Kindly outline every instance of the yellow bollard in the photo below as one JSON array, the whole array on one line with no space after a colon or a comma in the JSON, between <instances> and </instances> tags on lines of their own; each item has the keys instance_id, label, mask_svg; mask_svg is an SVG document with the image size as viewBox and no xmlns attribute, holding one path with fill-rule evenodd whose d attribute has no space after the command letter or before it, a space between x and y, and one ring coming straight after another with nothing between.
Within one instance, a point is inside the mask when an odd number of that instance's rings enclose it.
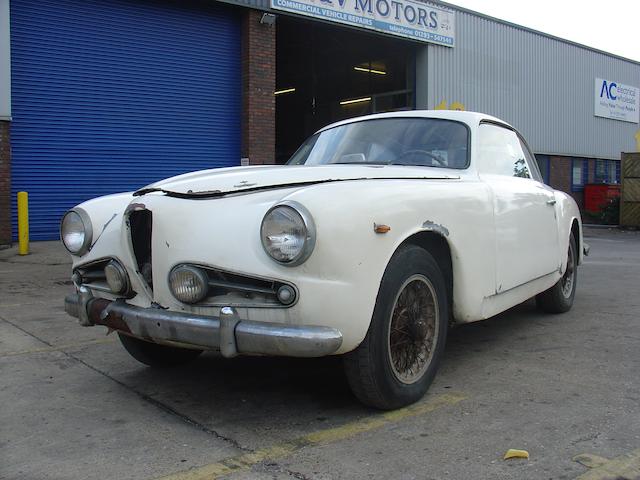
<instances>
[{"instance_id":1,"label":"yellow bollard","mask_svg":"<svg viewBox=\"0 0 640 480\"><path fill-rule=\"evenodd\" d=\"M18 232L19 254L22 255L27 255L29 252L29 231L28 208L28 193L23 191L17 193L18 215Z\"/></svg>"}]
</instances>

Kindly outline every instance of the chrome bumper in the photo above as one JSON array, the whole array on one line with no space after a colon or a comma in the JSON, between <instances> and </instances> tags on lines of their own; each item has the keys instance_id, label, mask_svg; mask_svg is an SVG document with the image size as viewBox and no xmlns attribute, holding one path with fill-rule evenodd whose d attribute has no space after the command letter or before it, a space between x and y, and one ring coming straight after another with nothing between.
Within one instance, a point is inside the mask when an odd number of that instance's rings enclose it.
<instances>
[{"instance_id":1,"label":"chrome bumper","mask_svg":"<svg viewBox=\"0 0 640 480\"><path fill-rule=\"evenodd\" d=\"M300 326L241 320L234 309L230 307L223 307L219 317L169 311L159 308L143 308L126 304L123 300L111 301L94 297L86 287L81 287L79 293L67 296L65 300L65 312L79 319L81 324L86 326L101 325L143 339L160 343L177 343L201 349L219 350L224 357L233 357L239 354L251 354L300 357L317 357L329 355L338 350L342 343L342 334L334 328L319 326Z\"/></svg>"}]
</instances>

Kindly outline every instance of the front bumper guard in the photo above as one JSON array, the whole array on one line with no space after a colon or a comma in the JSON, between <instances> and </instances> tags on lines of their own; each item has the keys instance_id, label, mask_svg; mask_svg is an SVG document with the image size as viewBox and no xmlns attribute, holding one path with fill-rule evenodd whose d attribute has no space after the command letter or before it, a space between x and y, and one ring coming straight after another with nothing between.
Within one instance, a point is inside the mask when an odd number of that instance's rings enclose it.
<instances>
[{"instance_id":1,"label":"front bumper guard","mask_svg":"<svg viewBox=\"0 0 640 480\"><path fill-rule=\"evenodd\" d=\"M329 355L336 352L342 344L342 335L337 329L323 326L301 326L243 320L239 319L236 310L230 307L222 307L219 317L169 311L158 307L143 308L130 305L121 300L112 301L93 297L90 290L85 287L80 287L77 294L70 295L65 298L65 311L70 315L78 318L81 324L86 326L103 325L111 329L146 340L162 343L176 343L201 349L219 350L224 357L233 357L239 354L303 357L319 357Z\"/></svg>"}]
</instances>

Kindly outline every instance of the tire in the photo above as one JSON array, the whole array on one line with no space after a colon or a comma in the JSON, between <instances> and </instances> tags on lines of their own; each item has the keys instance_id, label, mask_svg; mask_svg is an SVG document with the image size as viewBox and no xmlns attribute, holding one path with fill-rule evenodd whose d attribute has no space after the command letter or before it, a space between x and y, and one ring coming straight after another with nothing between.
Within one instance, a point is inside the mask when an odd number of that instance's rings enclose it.
<instances>
[{"instance_id":1,"label":"tire","mask_svg":"<svg viewBox=\"0 0 640 480\"><path fill-rule=\"evenodd\" d=\"M353 351L346 354L343 359L347 378L354 395L365 405L385 410L394 409L416 402L424 396L434 378L444 350L448 324L448 302L444 277L432 255L418 246L408 245L399 249L390 260L382 279L369 329L362 343Z\"/></svg>"},{"instance_id":2,"label":"tire","mask_svg":"<svg viewBox=\"0 0 640 480\"><path fill-rule=\"evenodd\" d=\"M123 346L131 356L140 362L151 367L163 368L180 365L191 361L198 357L203 351L162 345L132 337L118 332L119 338Z\"/></svg>"},{"instance_id":3,"label":"tire","mask_svg":"<svg viewBox=\"0 0 640 480\"><path fill-rule=\"evenodd\" d=\"M578 251L574 236L571 234L569 241L567 267L563 276L554 286L536 296L536 301L538 308L549 313L563 313L569 311L572 307L576 291L577 277L577 255Z\"/></svg>"}]
</instances>

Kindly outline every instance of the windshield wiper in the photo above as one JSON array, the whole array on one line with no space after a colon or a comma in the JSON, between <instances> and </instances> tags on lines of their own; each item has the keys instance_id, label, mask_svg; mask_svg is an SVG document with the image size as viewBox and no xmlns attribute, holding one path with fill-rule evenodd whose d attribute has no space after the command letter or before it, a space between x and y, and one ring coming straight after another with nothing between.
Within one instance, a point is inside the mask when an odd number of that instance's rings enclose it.
<instances>
[{"instance_id":1,"label":"windshield wiper","mask_svg":"<svg viewBox=\"0 0 640 480\"><path fill-rule=\"evenodd\" d=\"M419 164L413 163L397 162L393 161L389 163L387 163L387 165L400 166L413 166L430 167L434 165L430 164Z\"/></svg>"},{"instance_id":2,"label":"windshield wiper","mask_svg":"<svg viewBox=\"0 0 640 480\"><path fill-rule=\"evenodd\" d=\"M333 162L328 165L388 165L388 163L386 162L378 162L362 161L359 161L355 162Z\"/></svg>"}]
</instances>

